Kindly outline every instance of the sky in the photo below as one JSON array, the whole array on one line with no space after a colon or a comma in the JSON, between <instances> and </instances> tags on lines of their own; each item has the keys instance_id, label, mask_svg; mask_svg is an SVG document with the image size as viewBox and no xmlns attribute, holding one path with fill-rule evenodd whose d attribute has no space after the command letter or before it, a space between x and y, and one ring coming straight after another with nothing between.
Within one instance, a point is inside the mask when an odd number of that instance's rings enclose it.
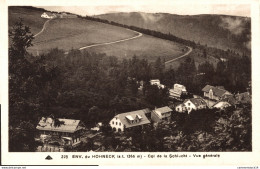
<instances>
[{"instance_id":1,"label":"sky","mask_svg":"<svg viewBox=\"0 0 260 169\"><path fill-rule=\"evenodd\" d=\"M86 15L96 15L115 12L136 12L159 13L168 13L182 15L186 15L209 14L221 14L228 15L243 16L250 17L250 5L246 4L188 4L190 5L184 4L149 4L151 5L143 4L138 4L132 3L134 4L130 4L116 5L115 4L109 5L105 5L99 4L101 5L80 6L36 6L46 9L46 10L62 12L62 11L69 12L85 16Z\"/></svg>"}]
</instances>

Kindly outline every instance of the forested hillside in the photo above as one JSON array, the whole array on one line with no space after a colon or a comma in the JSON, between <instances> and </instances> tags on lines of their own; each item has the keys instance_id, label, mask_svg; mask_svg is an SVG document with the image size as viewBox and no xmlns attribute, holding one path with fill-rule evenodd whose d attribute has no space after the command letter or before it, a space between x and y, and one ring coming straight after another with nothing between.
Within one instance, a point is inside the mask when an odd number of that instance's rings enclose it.
<instances>
[{"instance_id":1,"label":"forested hillside","mask_svg":"<svg viewBox=\"0 0 260 169\"><path fill-rule=\"evenodd\" d=\"M112 13L100 15L95 16L95 17L119 23L126 25L139 27L141 28L153 30L168 34L169 33L181 38L188 40L194 41L201 44L226 50L228 49L233 50L237 52L249 54L251 50L251 22L250 18L244 17L233 16L219 15L178 15L163 13L158 13L154 14L152 13L133 12L129 13Z\"/></svg>"}]
</instances>

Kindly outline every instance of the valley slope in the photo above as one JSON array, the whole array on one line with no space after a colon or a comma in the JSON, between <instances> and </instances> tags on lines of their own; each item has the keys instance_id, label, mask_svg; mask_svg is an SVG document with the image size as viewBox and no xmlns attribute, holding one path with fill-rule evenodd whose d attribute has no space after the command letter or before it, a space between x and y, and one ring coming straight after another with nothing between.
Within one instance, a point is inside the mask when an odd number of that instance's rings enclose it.
<instances>
[{"instance_id":1,"label":"valley slope","mask_svg":"<svg viewBox=\"0 0 260 169\"><path fill-rule=\"evenodd\" d=\"M134 12L129 13L112 13L100 15L95 16L95 17L131 26L134 26L157 31L165 33L170 33L178 37L189 40L197 42L201 44L209 46L226 50L229 49L234 50L241 53L250 53L251 47L251 32L250 34L251 26L251 22L250 18L234 16L218 15L178 15L162 13L158 13L154 14L150 13Z\"/></svg>"}]
</instances>

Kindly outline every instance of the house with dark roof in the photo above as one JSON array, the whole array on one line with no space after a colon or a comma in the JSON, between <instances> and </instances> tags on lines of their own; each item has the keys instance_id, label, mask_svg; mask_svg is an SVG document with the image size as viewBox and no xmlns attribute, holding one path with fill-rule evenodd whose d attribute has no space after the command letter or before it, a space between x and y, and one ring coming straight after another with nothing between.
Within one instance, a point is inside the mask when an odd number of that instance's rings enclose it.
<instances>
[{"instance_id":1,"label":"house with dark roof","mask_svg":"<svg viewBox=\"0 0 260 169\"><path fill-rule=\"evenodd\" d=\"M65 144L63 145L73 145L77 144L81 142L81 137L82 133L85 128L84 124L79 120L69 119L56 119L59 121L59 125L56 125L54 124L58 122L53 119L54 118L48 118L42 117L42 118L39 122L36 128L39 132L40 136L40 138L54 138L60 140ZM43 140L42 140L43 142L45 141Z\"/></svg>"},{"instance_id":2,"label":"house with dark roof","mask_svg":"<svg viewBox=\"0 0 260 169\"><path fill-rule=\"evenodd\" d=\"M157 123L163 121L161 120L170 121L171 117L171 114L173 110L167 106L159 108L157 108L151 112L151 119L152 121Z\"/></svg>"},{"instance_id":3,"label":"house with dark roof","mask_svg":"<svg viewBox=\"0 0 260 169\"><path fill-rule=\"evenodd\" d=\"M228 95L232 95L231 93L224 89L224 87L217 86L217 87L212 86L208 85L206 85L202 90L204 93L204 97L209 98L209 99L218 101L222 99L224 97Z\"/></svg>"},{"instance_id":4,"label":"house with dark roof","mask_svg":"<svg viewBox=\"0 0 260 169\"><path fill-rule=\"evenodd\" d=\"M190 99L186 99L183 103L185 106L186 111L189 113L193 110L198 110L207 108L207 103L201 98L192 98Z\"/></svg>"},{"instance_id":5,"label":"house with dark roof","mask_svg":"<svg viewBox=\"0 0 260 169\"><path fill-rule=\"evenodd\" d=\"M112 119L109 123L113 130L114 131L119 132L123 132L126 130L127 130L134 128L138 128L136 127L142 128L144 124L145 125L150 124L150 122L146 116L145 114L149 113L149 109L142 109L144 110L140 110L129 112L118 114Z\"/></svg>"}]
</instances>

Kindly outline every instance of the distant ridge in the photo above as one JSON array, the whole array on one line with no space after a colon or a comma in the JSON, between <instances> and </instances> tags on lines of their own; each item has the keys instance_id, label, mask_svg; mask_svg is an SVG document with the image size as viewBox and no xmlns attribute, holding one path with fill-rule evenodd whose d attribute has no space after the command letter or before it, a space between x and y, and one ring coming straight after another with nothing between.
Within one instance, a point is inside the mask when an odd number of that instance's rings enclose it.
<instances>
[{"instance_id":1,"label":"distant ridge","mask_svg":"<svg viewBox=\"0 0 260 169\"><path fill-rule=\"evenodd\" d=\"M251 18L246 17L223 15L202 14L200 15L180 15L164 13L155 13L133 12L125 13L121 12L119 13L111 13L99 15L94 16L94 17L108 20L127 25L130 25L147 29L158 31L165 33L170 33L181 38L194 41L207 46L215 47L221 49L226 50L230 49L240 53L244 53L248 54L251 50Z\"/></svg>"}]
</instances>

